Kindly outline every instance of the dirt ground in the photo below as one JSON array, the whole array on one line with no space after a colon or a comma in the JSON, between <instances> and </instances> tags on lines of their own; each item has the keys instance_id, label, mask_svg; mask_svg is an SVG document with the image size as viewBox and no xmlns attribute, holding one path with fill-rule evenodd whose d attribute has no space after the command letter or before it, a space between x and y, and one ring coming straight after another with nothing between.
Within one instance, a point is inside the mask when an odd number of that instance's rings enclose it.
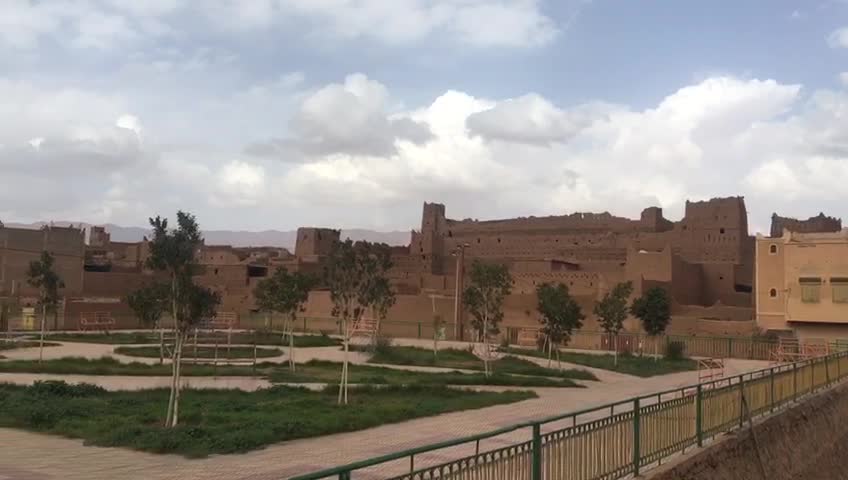
<instances>
[{"instance_id":1,"label":"dirt ground","mask_svg":"<svg viewBox=\"0 0 848 480\"><path fill-rule=\"evenodd\" d=\"M848 479L848 458L844 457L848 443L848 385L843 385L835 389L823 392L784 412L754 425L753 436L749 429L728 435L712 446L691 456L681 458L674 463L653 472L646 477L655 480L831 480Z\"/></svg>"}]
</instances>

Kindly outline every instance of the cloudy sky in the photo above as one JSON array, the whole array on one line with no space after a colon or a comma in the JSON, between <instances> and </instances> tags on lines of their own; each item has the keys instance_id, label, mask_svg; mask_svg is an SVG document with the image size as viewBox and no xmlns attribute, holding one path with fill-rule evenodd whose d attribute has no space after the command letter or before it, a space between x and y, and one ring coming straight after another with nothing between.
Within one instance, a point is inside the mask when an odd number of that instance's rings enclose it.
<instances>
[{"instance_id":1,"label":"cloudy sky","mask_svg":"<svg viewBox=\"0 0 848 480\"><path fill-rule=\"evenodd\" d=\"M147 216L185 209L197 214L202 227L213 229L286 229L309 225L404 230L419 224L422 201L445 202L450 218L492 218L601 210L635 218L644 206L661 205L670 219L680 218L686 200L744 194L753 229L767 229L771 212L804 217L823 211L848 218L848 0L690 2L601 0L0 0L0 221L65 220L144 226Z\"/></svg>"}]
</instances>

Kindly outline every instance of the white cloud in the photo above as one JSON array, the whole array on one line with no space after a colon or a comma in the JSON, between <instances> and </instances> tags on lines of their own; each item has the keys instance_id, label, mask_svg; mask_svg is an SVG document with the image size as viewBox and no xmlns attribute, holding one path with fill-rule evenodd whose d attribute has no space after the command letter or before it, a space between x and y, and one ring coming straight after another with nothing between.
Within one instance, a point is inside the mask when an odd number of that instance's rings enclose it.
<instances>
[{"instance_id":1,"label":"white cloud","mask_svg":"<svg viewBox=\"0 0 848 480\"><path fill-rule=\"evenodd\" d=\"M407 118L388 115L388 92L383 84L369 79L363 74L348 75L343 84L330 84L307 96L301 103L290 124L292 133L295 137L290 143L310 155L342 152L367 155L387 155L395 151L397 141L405 140L420 143L426 141L430 135L426 127Z\"/></svg>"},{"instance_id":2,"label":"white cloud","mask_svg":"<svg viewBox=\"0 0 848 480\"><path fill-rule=\"evenodd\" d=\"M578 110L566 111L558 108L540 95L534 93L500 102L492 108L469 116L467 122L470 131L485 138L510 142L534 144L549 144L553 142L566 142L592 121L591 114L586 107Z\"/></svg>"},{"instance_id":3,"label":"white cloud","mask_svg":"<svg viewBox=\"0 0 848 480\"><path fill-rule=\"evenodd\" d=\"M843 27L836 30L831 33L828 38L828 43L831 47L836 48L848 48L848 27Z\"/></svg>"},{"instance_id":4,"label":"white cloud","mask_svg":"<svg viewBox=\"0 0 848 480\"><path fill-rule=\"evenodd\" d=\"M843 86L848 87L848 71L839 74L838 77Z\"/></svg>"},{"instance_id":5,"label":"white cloud","mask_svg":"<svg viewBox=\"0 0 848 480\"><path fill-rule=\"evenodd\" d=\"M410 118L428 125L435 138L424 144L399 145L396 154L365 157L354 151L340 151L296 168L284 177L287 192L298 198L322 198L324 202L343 204L349 212L361 208L403 208L415 212L421 200L446 201L453 215L482 217L536 214L549 214L561 211L614 209L614 213L634 217L647 205L664 206L672 218L681 215L686 199L702 199L720 195L748 194L760 204L752 212L752 219L767 215L770 208L795 208L787 199L833 196L848 160L838 154L823 155L824 150L836 151L842 146L843 132L840 103L845 97L821 92L801 104L801 87L768 80L713 77L671 93L655 106L638 112L623 106L591 104L562 108L535 94L501 101L478 99L462 92L447 92L429 106L409 112ZM788 115L799 107L803 114ZM490 143L480 136L499 139ZM575 127L572 118L583 118Z\"/></svg>"},{"instance_id":6,"label":"white cloud","mask_svg":"<svg viewBox=\"0 0 848 480\"><path fill-rule=\"evenodd\" d=\"M251 32L273 28L303 28L310 36L345 40L362 38L393 46L434 39L474 47L534 47L548 44L559 34L560 28L552 18L543 13L537 0L349 0L225 0L205 2L187 2L183 0L104 0L32 2L28 0L6 0L0 3L0 40L16 48L30 48L38 44L41 37L72 33L76 47L110 48L142 39L186 33L179 17L194 19L195 26L234 33Z\"/></svg>"},{"instance_id":7,"label":"white cloud","mask_svg":"<svg viewBox=\"0 0 848 480\"><path fill-rule=\"evenodd\" d=\"M484 218L610 210L615 214L636 217L644 206L660 205L672 219L681 216L685 200L740 194L747 196L751 222L765 222L773 210L788 215L806 215L844 204L848 170L848 91L815 91L806 96L802 87L770 80L712 77L673 91L647 109L593 102L572 106L561 106L535 93L508 99L477 98L470 93L449 91L413 109L398 104L388 87L362 74L349 75L343 82L299 92L302 76L297 71L219 98L213 106L201 104L172 124L199 131L189 140L175 144L180 128L164 128L122 96L100 94L78 89L54 89L1 79L0 130L0 204L26 193L21 184L50 192L14 214L38 219L60 214L130 224L141 224L148 215L186 209L198 215L205 228L289 228L301 225L354 226L399 229L417 224L421 201L444 201L450 216ZM228 145L209 133L209 120L236 139L268 138L270 131L287 138L266 143L264 155L278 156L284 148L299 161L287 163L239 153L241 144ZM73 188L55 180L74 175ZM275 220L280 209L288 211L285 219Z\"/></svg>"},{"instance_id":8,"label":"white cloud","mask_svg":"<svg viewBox=\"0 0 848 480\"><path fill-rule=\"evenodd\" d=\"M223 166L217 177L217 187L215 195L212 199L213 204L225 206L247 206L256 205L265 195L265 170L260 166L252 165L242 161L233 161Z\"/></svg>"}]
</instances>

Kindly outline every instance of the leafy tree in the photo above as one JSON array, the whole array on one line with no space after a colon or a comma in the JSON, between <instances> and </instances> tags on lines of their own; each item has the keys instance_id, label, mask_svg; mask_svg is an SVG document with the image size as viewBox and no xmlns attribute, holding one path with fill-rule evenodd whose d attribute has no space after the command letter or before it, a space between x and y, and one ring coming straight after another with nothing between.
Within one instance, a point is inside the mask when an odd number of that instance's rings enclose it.
<instances>
[{"instance_id":1,"label":"leafy tree","mask_svg":"<svg viewBox=\"0 0 848 480\"><path fill-rule=\"evenodd\" d=\"M255 298L260 309L268 313L270 318L269 327L273 331L273 317L274 313L284 314L284 333L289 339L289 364L291 371L295 371L294 344L294 331L297 314L305 310L304 306L308 299L310 290L314 287L316 282L314 278L299 272L290 273L284 268L280 267L270 277L263 280L258 284L254 291Z\"/></svg>"},{"instance_id":2,"label":"leafy tree","mask_svg":"<svg viewBox=\"0 0 848 480\"><path fill-rule=\"evenodd\" d=\"M174 332L175 344L172 356L172 376L171 389L165 425L174 428L178 422L181 385L180 372L182 360L182 350L188 332L205 318L213 317L220 300L219 294L193 283L193 274L197 271L196 254L202 244L202 237L194 215L180 211L177 214L177 229L168 229L168 220L158 217L149 219L154 233L149 244L150 254L147 262L149 267L167 274L170 281L168 299L174 324Z\"/></svg>"},{"instance_id":3,"label":"leafy tree","mask_svg":"<svg viewBox=\"0 0 848 480\"><path fill-rule=\"evenodd\" d=\"M559 357L559 346L566 344L570 341L573 330L580 328L585 317L579 305L569 292L568 287L561 283L555 285L550 283L544 283L537 286L537 310L540 315L540 320L543 325L542 332L547 340L549 351L549 365L554 349L556 352L558 365L562 366Z\"/></svg>"},{"instance_id":4,"label":"leafy tree","mask_svg":"<svg viewBox=\"0 0 848 480\"><path fill-rule=\"evenodd\" d=\"M600 325L607 334L611 336L613 340L614 362L617 366L618 342L618 336L623 327L623 323L629 313L628 300L633 291L633 286L631 281L618 283L611 290L606 292L601 300L594 305L594 313L598 317Z\"/></svg>"},{"instance_id":5,"label":"leafy tree","mask_svg":"<svg viewBox=\"0 0 848 480\"><path fill-rule=\"evenodd\" d=\"M488 377L491 373L489 366L490 355L489 336L497 334L499 330L498 325L503 319L503 303L505 298L511 291L513 280L505 264L488 264L475 260L472 264L470 272L470 281L469 285L462 294L463 303L472 316L472 327L475 331L478 341L482 342L483 350L482 354L485 373Z\"/></svg>"},{"instance_id":6,"label":"leafy tree","mask_svg":"<svg viewBox=\"0 0 848 480\"><path fill-rule=\"evenodd\" d=\"M51 252L43 251L39 260L35 260L30 262L27 273L28 281L30 285L39 289L39 303L42 311L40 327L39 358L39 364L43 359L43 347L47 312L53 312L55 316L58 310L59 300L59 289L64 288L64 283L54 269L55 260Z\"/></svg>"},{"instance_id":7,"label":"leafy tree","mask_svg":"<svg viewBox=\"0 0 848 480\"><path fill-rule=\"evenodd\" d=\"M128 294L126 298L126 302L140 321L142 325L154 330L159 329L160 345L160 364L164 363L164 329L160 323L162 315L168 310L169 302L169 290L168 285L161 283L155 282L144 286Z\"/></svg>"},{"instance_id":8,"label":"leafy tree","mask_svg":"<svg viewBox=\"0 0 848 480\"><path fill-rule=\"evenodd\" d=\"M335 244L325 266L325 282L329 288L333 306L332 315L340 319L343 334L344 356L339 393L339 404L348 404L348 361L349 343L354 330L366 312L370 310L380 319L384 319L395 300L395 295L386 276L387 271L391 268L390 248L386 245L360 241L354 242L349 239Z\"/></svg>"},{"instance_id":9,"label":"leafy tree","mask_svg":"<svg viewBox=\"0 0 848 480\"><path fill-rule=\"evenodd\" d=\"M639 298L634 301L631 310L634 316L640 319L644 330L649 336L654 337L655 353L655 360L658 353L657 341L656 337L664 333L670 321L671 314L670 309L670 300L666 290L659 287L653 287L648 290Z\"/></svg>"}]
</instances>

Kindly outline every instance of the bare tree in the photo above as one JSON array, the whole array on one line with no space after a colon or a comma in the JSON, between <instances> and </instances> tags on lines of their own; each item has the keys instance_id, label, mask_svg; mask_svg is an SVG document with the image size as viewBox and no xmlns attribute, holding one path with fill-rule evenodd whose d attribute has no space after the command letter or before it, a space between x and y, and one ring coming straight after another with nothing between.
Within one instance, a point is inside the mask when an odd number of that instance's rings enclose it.
<instances>
[{"instance_id":1,"label":"bare tree","mask_svg":"<svg viewBox=\"0 0 848 480\"><path fill-rule=\"evenodd\" d=\"M374 311L380 319L385 318L389 309L395 302L395 295L386 276L386 272L391 268L390 249L386 244L374 244L362 241L354 242L349 239L335 244L325 267L325 281L330 290L331 299L333 303L333 316L340 318L343 340L344 357L339 390L339 404L348 404L348 356L350 340L358 323L362 320L363 315L370 310Z\"/></svg>"},{"instance_id":2,"label":"bare tree","mask_svg":"<svg viewBox=\"0 0 848 480\"><path fill-rule=\"evenodd\" d=\"M276 312L284 315L284 335L288 336L289 344L289 365L291 371L295 371L295 348L294 331L297 314L303 311L309 295L309 291L315 286L316 282L314 278L299 272L289 273L286 269L281 267L276 270L272 276L259 282L254 291L257 303L260 309L267 312L270 316L269 328L273 331L273 314Z\"/></svg>"},{"instance_id":3,"label":"bare tree","mask_svg":"<svg viewBox=\"0 0 848 480\"><path fill-rule=\"evenodd\" d=\"M503 318L503 302L511 291L513 280L506 266L501 264L488 264L475 260L472 264L470 274L470 284L463 293L463 302L473 318L471 323L476 332L478 341L482 343L483 349L482 355L486 377L492 374L489 363L490 357L489 336L499 333L498 325Z\"/></svg>"},{"instance_id":4,"label":"bare tree","mask_svg":"<svg viewBox=\"0 0 848 480\"><path fill-rule=\"evenodd\" d=\"M181 377L182 350L188 332L203 319L213 317L220 299L217 293L194 284L193 277L197 270L196 255L202 243L202 237L194 216L179 210L177 214L177 229L168 229L168 220L158 217L149 219L153 230L153 237L150 243L149 267L167 273L170 280L169 302L174 323L174 333L175 343L172 358L172 380L165 425L172 428L178 424Z\"/></svg>"},{"instance_id":5,"label":"bare tree","mask_svg":"<svg viewBox=\"0 0 848 480\"><path fill-rule=\"evenodd\" d=\"M618 349L618 336L623 327L623 323L626 319L629 311L628 300L633 290L633 285L630 281L616 284L611 291L606 292L601 300L597 302L594 308L594 313L598 316L599 322L604 331L611 336L613 340L614 363L617 367Z\"/></svg>"},{"instance_id":6,"label":"bare tree","mask_svg":"<svg viewBox=\"0 0 848 480\"><path fill-rule=\"evenodd\" d=\"M64 288L64 283L54 269L55 260L51 252L43 251L39 260L31 261L29 265L27 275L29 284L39 289L39 304L41 308L40 334L39 349L39 363L43 362L43 350L47 312L57 312L59 301L59 289Z\"/></svg>"},{"instance_id":7,"label":"bare tree","mask_svg":"<svg viewBox=\"0 0 848 480\"><path fill-rule=\"evenodd\" d=\"M580 328L585 317L577 301L571 296L567 287L561 283L556 284L544 283L537 286L537 310L540 315L540 320L543 325L542 332L546 337L549 348L549 367L554 349L556 352L558 367L561 367L559 347L570 340L573 330Z\"/></svg>"},{"instance_id":8,"label":"bare tree","mask_svg":"<svg viewBox=\"0 0 848 480\"><path fill-rule=\"evenodd\" d=\"M128 294L126 298L126 302L133 311L143 326L150 328L154 332L159 330L160 350L160 364L164 363L164 329L161 323L161 317L168 308L169 300L169 286L165 284L155 282L144 286Z\"/></svg>"}]
</instances>

